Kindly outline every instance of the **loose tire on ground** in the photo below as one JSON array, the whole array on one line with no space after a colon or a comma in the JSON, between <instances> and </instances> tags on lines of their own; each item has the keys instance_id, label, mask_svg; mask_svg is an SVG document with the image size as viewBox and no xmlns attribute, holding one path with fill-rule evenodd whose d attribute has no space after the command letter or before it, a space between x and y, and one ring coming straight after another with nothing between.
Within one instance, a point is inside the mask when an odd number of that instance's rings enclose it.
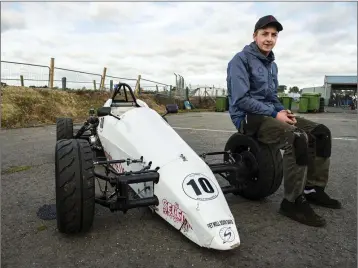
<instances>
[{"instance_id":1,"label":"loose tire on ground","mask_svg":"<svg viewBox=\"0 0 358 268\"><path fill-rule=\"evenodd\" d=\"M92 226L94 217L95 199L95 192L93 155L89 143L84 140L71 139L58 141L56 142L55 166L56 202L57 226L59 231L68 234L88 231Z\"/></svg>"},{"instance_id":2,"label":"loose tire on ground","mask_svg":"<svg viewBox=\"0 0 358 268\"><path fill-rule=\"evenodd\" d=\"M56 121L56 140L58 141L64 139L72 139L73 137L73 122L72 118L57 118Z\"/></svg>"},{"instance_id":3,"label":"loose tire on ground","mask_svg":"<svg viewBox=\"0 0 358 268\"><path fill-rule=\"evenodd\" d=\"M234 133L229 139L225 147L225 151L229 150L233 153L240 153L251 152L256 160L257 171L253 175L248 178L242 179L244 178L236 178L234 174L229 176L229 181L239 181L239 190L238 194L247 199L256 200L264 198L276 192L282 183L283 175L283 161L280 149L276 146L267 145L255 140L251 137L243 135L239 133ZM228 161L229 160L227 156L223 160ZM241 156L235 157L233 157L239 160Z\"/></svg>"}]
</instances>

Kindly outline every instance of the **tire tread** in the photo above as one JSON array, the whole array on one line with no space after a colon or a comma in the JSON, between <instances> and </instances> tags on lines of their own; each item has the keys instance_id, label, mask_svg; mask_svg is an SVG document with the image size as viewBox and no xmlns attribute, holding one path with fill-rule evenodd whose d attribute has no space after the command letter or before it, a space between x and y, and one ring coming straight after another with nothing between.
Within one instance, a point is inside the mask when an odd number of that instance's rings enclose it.
<instances>
[{"instance_id":1,"label":"tire tread","mask_svg":"<svg viewBox=\"0 0 358 268\"><path fill-rule=\"evenodd\" d=\"M239 146L250 147L255 156L259 166L258 175L258 181L250 181L246 180L239 185L239 190L238 194L247 199L256 200L264 198L276 192L281 185L283 177L282 161L282 157L279 147L264 144L248 136L243 135L239 133L234 133L229 139L225 147L225 151L230 150L233 152L237 152ZM228 181L240 180L240 178L234 178L232 174Z\"/></svg>"},{"instance_id":2,"label":"tire tread","mask_svg":"<svg viewBox=\"0 0 358 268\"><path fill-rule=\"evenodd\" d=\"M85 154L92 151L87 141L72 139L70 140L61 140L56 143L56 197L57 219L57 223L59 231L65 233L75 233L88 231L92 226L94 217L95 195L95 189L93 169L93 158Z\"/></svg>"},{"instance_id":3,"label":"tire tread","mask_svg":"<svg viewBox=\"0 0 358 268\"><path fill-rule=\"evenodd\" d=\"M64 139L72 139L73 137L73 122L72 118L57 118L56 121L56 140L58 141Z\"/></svg>"}]
</instances>

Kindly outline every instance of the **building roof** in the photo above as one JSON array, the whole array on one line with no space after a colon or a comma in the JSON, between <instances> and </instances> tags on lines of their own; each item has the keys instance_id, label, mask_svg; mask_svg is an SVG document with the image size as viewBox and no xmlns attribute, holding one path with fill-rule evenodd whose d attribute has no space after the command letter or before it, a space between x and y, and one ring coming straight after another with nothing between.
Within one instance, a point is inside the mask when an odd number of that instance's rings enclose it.
<instances>
[{"instance_id":1,"label":"building roof","mask_svg":"<svg viewBox=\"0 0 358 268\"><path fill-rule=\"evenodd\" d=\"M357 76L336 76L326 75L325 78L325 82L329 84L357 84Z\"/></svg>"},{"instance_id":2,"label":"building roof","mask_svg":"<svg viewBox=\"0 0 358 268\"><path fill-rule=\"evenodd\" d=\"M318 86L314 87L306 87L301 89L304 90L313 90L311 91L316 90L325 89L325 87L323 86Z\"/></svg>"}]
</instances>

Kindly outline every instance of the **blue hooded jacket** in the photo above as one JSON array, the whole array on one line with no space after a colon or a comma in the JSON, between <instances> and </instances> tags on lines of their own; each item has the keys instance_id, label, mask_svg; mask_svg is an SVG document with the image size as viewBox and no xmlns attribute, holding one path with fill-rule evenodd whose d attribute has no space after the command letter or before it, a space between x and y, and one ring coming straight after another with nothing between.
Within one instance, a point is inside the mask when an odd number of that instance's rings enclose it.
<instances>
[{"instance_id":1,"label":"blue hooded jacket","mask_svg":"<svg viewBox=\"0 0 358 268\"><path fill-rule=\"evenodd\" d=\"M227 73L227 82L229 105L229 111L231 120L238 130L241 122L245 117L247 113L271 116L275 118L278 112L284 109L277 96L278 78L278 70L272 50L267 57L260 52L255 42L253 42L249 45L246 45L242 51L236 54L228 64Z\"/></svg>"}]
</instances>

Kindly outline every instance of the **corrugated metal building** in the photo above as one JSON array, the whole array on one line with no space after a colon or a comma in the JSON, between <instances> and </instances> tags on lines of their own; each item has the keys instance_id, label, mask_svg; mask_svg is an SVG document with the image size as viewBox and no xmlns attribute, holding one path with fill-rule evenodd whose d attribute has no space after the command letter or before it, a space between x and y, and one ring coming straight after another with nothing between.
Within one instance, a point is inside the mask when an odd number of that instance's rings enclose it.
<instances>
[{"instance_id":1,"label":"corrugated metal building","mask_svg":"<svg viewBox=\"0 0 358 268\"><path fill-rule=\"evenodd\" d=\"M357 93L357 76L325 76L324 83L325 92L324 96L325 100L325 105L328 105L329 101L329 100L333 94L337 91L343 90L347 90L351 91L350 95L358 94Z\"/></svg>"},{"instance_id":2,"label":"corrugated metal building","mask_svg":"<svg viewBox=\"0 0 358 268\"><path fill-rule=\"evenodd\" d=\"M302 89L302 93L308 92L312 92L321 93L321 95L325 100L325 105L328 105L331 97L335 92L335 91L344 90L350 90L353 94L357 94L357 76L330 76L326 75L324 78L324 85L320 87L314 87L304 88Z\"/></svg>"}]
</instances>

